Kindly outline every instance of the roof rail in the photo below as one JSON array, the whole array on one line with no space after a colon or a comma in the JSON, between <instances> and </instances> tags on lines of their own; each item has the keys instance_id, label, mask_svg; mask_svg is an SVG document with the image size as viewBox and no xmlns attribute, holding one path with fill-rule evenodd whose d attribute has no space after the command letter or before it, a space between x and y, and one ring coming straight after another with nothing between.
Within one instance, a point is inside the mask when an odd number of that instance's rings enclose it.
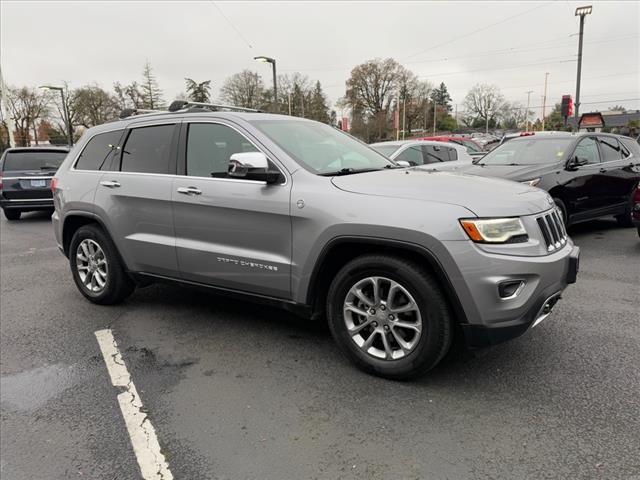
<instances>
[{"instance_id":1,"label":"roof rail","mask_svg":"<svg viewBox=\"0 0 640 480\"><path fill-rule=\"evenodd\" d=\"M185 100L175 100L170 104L169 109L168 107L169 112L175 112L184 109L188 107L199 107L207 109L213 111L226 110L246 112L260 112L260 110L248 108L229 105L187 101Z\"/></svg>"},{"instance_id":2,"label":"roof rail","mask_svg":"<svg viewBox=\"0 0 640 480\"><path fill-rule=\"evenodd\" d=\"M138 115L154 113L159 113L164 112L160 110L148 109L126 108L121 111L118 118L123 119L131 116Z\"/></svg>"}]
</instances>

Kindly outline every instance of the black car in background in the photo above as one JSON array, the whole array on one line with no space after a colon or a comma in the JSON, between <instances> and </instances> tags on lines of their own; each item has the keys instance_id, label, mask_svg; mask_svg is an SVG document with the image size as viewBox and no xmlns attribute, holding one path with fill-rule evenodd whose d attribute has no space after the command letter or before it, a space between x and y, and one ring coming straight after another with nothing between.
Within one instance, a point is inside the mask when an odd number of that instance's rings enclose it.
<instances>
[{"instance_id":1,"label":"black car in background","mask_svg":"<svg viewBox=\"0 0 640 480\"><path fill-rule=\"evenodd\" d=\"M65 147L23 147L6 149L0 158L0 205L7 220L16 220L20 218L22 212L42 210L49 210L53 213L54 207L51 189L51 179L70 150Z\"/></svg>"},{"instance_id":2,"label":"black car in background","mask_svg":"<svg viewBox=\"0 0 640 480\"><path fill-rule=\"evenodd\" d=\"M594 133L544 132L540 134L530 133L510 139L470 166L459 168L458 172L490 177L498 177L529 184L548 191L562 212L567 225L600 217L613 215L622 226L633 226L632 213L636 189L640 180L640 146L633 138L612 134Z\"/></svg>"}]
</instances>

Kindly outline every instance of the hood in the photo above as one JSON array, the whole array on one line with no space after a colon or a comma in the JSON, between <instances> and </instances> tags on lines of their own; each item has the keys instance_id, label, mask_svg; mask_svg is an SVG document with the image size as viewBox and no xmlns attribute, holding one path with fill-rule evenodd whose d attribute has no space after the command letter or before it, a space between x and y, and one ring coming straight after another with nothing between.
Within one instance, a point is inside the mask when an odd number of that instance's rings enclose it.
<instances>
[{"instance_id":1,"label":"hood","mask_svg":"<svg viewBox=\"0 0 640 480\"><path fill-rule=\"evenodd\" d=\"M507 179L517 181L527 181L541 176L541 175L556 171L561 167L557 164L533 165L484 165L472 164L459 168L457 171L461 173L486 177L493 177Z\"/></svg>"},{"instance_id":2,"label":"hood","mask_svg":"<svg viewBox=\"0 0 640 480\"><path fill-rule=\"evenodd\" d=\"M479 217L514 216L533 214L548 210L554 202L547 193L539 189L510 181L462 174L455 172L446 172L415 168L408 169L395 169L332 177L332 183L339 189L353 193L392 198L399 198L457 205L470 210Z\"/></svg>"}]
</instances>

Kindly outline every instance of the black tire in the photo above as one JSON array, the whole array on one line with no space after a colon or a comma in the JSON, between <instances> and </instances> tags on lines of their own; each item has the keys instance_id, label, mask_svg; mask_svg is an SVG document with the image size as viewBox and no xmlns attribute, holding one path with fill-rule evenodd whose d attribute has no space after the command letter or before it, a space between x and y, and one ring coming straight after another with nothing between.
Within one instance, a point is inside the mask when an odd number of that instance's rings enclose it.
<instances>
[{"instance_id":1,"label":"black tire","mask_svg":"<svg viewBox=\"0 0 640 480\"><path fill-rule=\"evenodd\" d=\"M625 228L629 228L634 227L633 216L633 210L634 200L635 188L634 188L626 205L624 214L616 216L614 216L619 226Z\"/></svg>"},{"instance_id":2,"label":"black tire","mask_svg":"<svg viewBox=\"0 0 640 480\"><path fill-rule=\"evenodd\" d=\"M12 221L19 220L21 216L21 211L17 209L4 209L3 211L5 216L7 220Z\"/></svg>"},{"instance_id":3,"label":"black tire","mask_svg":"<svg viewBox=\"0 0 640 480\"><path fill-rule=\"evenodd\" d=\"M566 205L565 204L562 200L558 198L553 199L555 203L560 210L562 215L562 220L564 223L565 227L569 227L569 218Z\"/></svg>"},{"instance_id":4,"label":"black tire","mask_svg":"<svg viewBox=\"0 0 640 480\"><path fill-rule=\"evenodd\" d=\"M342 352L361 369L369 373L386 378L400 380L421 376L438 364L450 348L453 333L452 318L445 296L436 280L424 270L414 263L398 257L383 255L367 255L352 260L337 273L329 289L326 308L329 327L333 337ZM389 360L374 357L360 348L353 340L348 332L344 317L343 306L349 290L359 281L372 276L385 277L402 285L415 300L422 318L422 332L413 349L402 358Z\"/></svg>"},{"instance_id":5,"label":"black tire","mask_svg":"<svg viewBox=\"0 0 640 480\"><path fill-rule=\"evenodd\" d=\"M107 305L120 303L128 297L135 290L135 284L126 272L115 247L108 235L98 225L87 225L79 228L72 237L69 249L69 261L74 281L79 290L87 299L96 304ZM106 261L107 273L105 284L101 291L97 292L92 291L84 285L77 267L77 254L79 245L86 239L90 239L102 249Z\"/></svg>"}]
</instances>

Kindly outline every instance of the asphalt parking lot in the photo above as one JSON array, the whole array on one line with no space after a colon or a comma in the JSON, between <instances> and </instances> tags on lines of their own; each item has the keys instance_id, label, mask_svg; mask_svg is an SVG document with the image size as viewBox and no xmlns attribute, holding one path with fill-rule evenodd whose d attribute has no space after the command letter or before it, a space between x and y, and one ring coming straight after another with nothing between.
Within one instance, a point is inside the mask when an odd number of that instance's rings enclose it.
<instances>
[{"instance_id":1,"label":"asphalt parking lot","mask_svg":"<svg viewBox=\"0 0 640 480\"><path fill-rule=\"evenodd\" d=\"M570 233L583 252L578 283L570 287L550 318L517 340L476 354L451 358L422 380L409 383L392 382L365 375L340 356L324 326L306 322L280 310L230 300L197 291L158 285L139 290L121 307L99 307L86 302L73 284L65 258L57 251L49 218L37 213L24 215L22 222L1 222L1 351L1 475L3 479L132 479L141 477L117 400L118 389L112 386L94 331L111 328L151 421L175 479L390 479L567 478L640 479L640 239L634 229L619 229L613 221L603 220L577 226Z\"/></svg>"}]
</instances>

